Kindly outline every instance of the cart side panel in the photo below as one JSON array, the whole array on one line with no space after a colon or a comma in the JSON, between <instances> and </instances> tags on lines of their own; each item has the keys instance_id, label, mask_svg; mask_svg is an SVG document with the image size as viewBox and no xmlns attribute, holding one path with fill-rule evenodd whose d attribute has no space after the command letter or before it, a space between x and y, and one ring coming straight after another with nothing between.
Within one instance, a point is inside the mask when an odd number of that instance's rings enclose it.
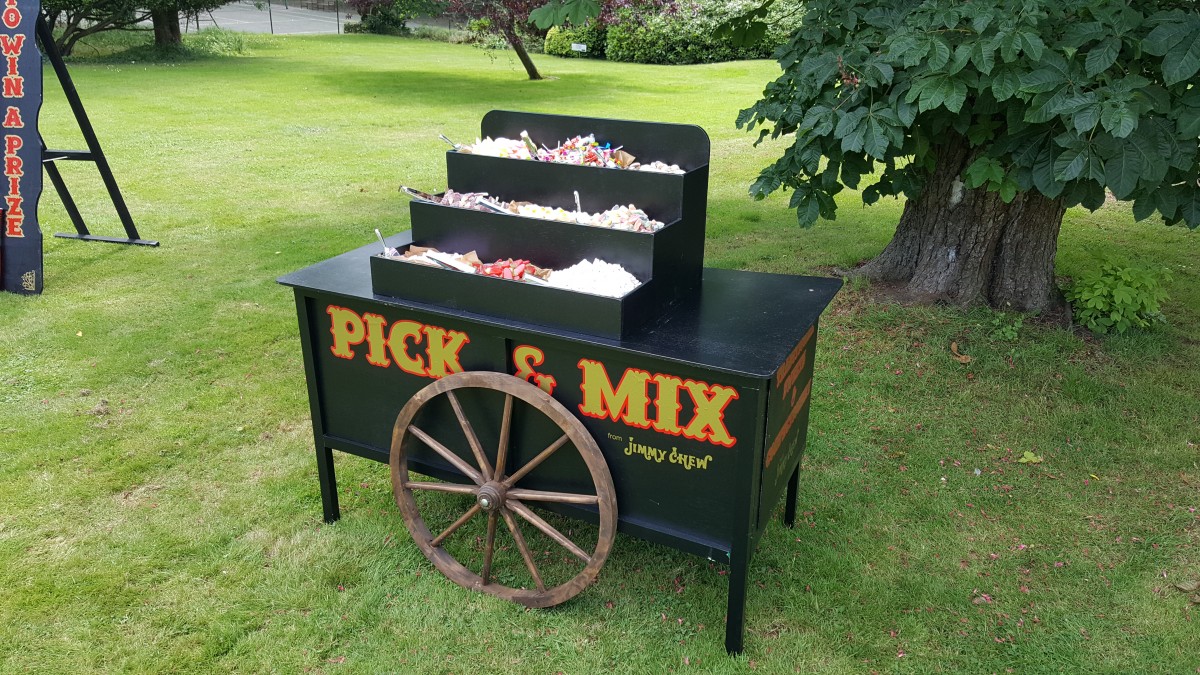
<instances>
[{"instance_id":1,"label":"cart side panel","mask_svg":"<svg viewBox=\"0 0 1200 675\"><path fill-rule=\"evenodd\" d=\"M812 386L813 364L817 334L817 325L815 322L771 380L767 402L766 433L758 517L760 526L767 522L787 485L789 479L798 468L805 449Z\"/></svg>"},{"instance_id":2,"label":"cart side panel","mask_svg":"<svg viewBox=\"0 0 1200 675\"><path fill-rule=\"evenodd\" d=\"M690 368L675 362L626 354L605 347L541 336L526 342L510 339L514 374L550 390L583 423L604 453L616 490L620 523L636 526L640 537L679 547L681 541L695 544L689 550L708 548L728 553L735 527L734 503L739 487L732 479L739 462L752 461L762 386L757 381Z\"/></svg>"},{"instance_id":3,"label":"cart side panel","mask_svg":"<svg viewBox=\"0 0 1200 675\"><path fill-rule=\"evenodd\" d=\"M336 448L338 439L382 450L385 460L397 412L416 392L439 377L463 370L503 370L506 366L503 340L479 325L414 310L405 310L320 294L308 299L317 394L322 413L323 431Z\"/></svg>"}]
</instances>

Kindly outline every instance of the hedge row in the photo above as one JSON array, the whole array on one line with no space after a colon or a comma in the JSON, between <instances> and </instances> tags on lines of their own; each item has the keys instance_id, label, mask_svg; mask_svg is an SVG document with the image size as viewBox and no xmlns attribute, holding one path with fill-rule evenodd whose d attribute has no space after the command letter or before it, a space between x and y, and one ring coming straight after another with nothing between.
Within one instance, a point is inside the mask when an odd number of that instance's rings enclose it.
<instances>
[{"instance_id":1,"label":"hedge row","mask_svg":"<svg viewBox=\"0 0 1200 675\"><path fill-rule=\"evenodd\" d=\"M606 27L590 22L582 27L552 28L545 39L546 54L568 57L584 56L619 61L654 64L695 64L770 57L776 46L785 43L800 22L799 0L777 2L767 20L769 27L765 37L756 44L747 46L734 45L729 38L719 38L715 35L717 27L729 17L743 11L752 4L746 1L695 0L682 2L679 10L673 14L638 14L628 11L621 13L616 21ZM572 43L587 44L587 52L578 52L571 49Z\"/></svg>"},{"instance_id":2,"label":"hedge row","mask_svg":"<svg viewBox=\"0 0 1200 675\"><path fill-rule=\"evenodd\" d=\"M563 57L578 57L605 58L607 29L593 20L584 26L579 28L567 26L550 28L545 39L544 48L546 54ZM584 44L587 49L586 53L572 50L572 44Z\"/></svg>"}]
</instances>

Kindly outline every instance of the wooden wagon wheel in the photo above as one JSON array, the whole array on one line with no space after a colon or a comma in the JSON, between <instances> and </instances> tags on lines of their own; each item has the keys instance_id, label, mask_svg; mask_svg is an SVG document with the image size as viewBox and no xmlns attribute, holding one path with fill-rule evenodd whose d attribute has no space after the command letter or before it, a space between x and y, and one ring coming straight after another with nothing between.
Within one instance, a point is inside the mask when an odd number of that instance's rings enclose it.
<instances>
[{"instance_id":1,"label":"wooden wagon wheel","mask_svg":"<svg viewBox=\"0 0 1200 675\"><path fill-rule=\"evenodd\" d=\"M394 497L409 530L421 551L447 578L466 588L481 591L529 607L550 607L574 597L594 580L612 548L617 520L615 495L611 475L597 444L585 428L564 406L536 386L509 375L492 372L463 372L441 378L417 392L398 413L392 436L390 463ZM589 471L597 492L593 495L522 489L516 484L540 464L569 442L578 450ZM510 451L509 445L514 397L540 411L563 431L559 438L510 475L504 472ZM485 388L506 394L501 418L500 437L493 467L454 392L465 388ZM600 516L596 547L589 553L531 510L526 502L595 505ZM567 582L547 589L520 528L519 517L567 550L585 566ZM474 466L412 423L416 415L429 401L445 395L461 427L476 462ZM437 536L430 531L420 513L412 492L423 490L472 495L476 503ZM497 583L491 576L499 520L509 529L537 589L513 588ZM411 481L404 449L407 440L414 437L433 450L470 482L466 484ZM482 570L477 574L454 558L442 544L475 515L486 515L487 523Z\"/></svg>"}]
</instances>

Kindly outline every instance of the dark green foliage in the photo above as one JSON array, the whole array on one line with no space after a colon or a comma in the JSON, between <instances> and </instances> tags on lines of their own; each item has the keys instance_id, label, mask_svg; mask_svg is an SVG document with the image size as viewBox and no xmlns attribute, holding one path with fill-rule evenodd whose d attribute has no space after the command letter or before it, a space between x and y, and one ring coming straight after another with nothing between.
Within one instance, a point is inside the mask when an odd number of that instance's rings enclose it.
<instances>
[{"instance_id":1,"label":"dark green foliage","mask_svg":"<svg viewBox=\"0 0 1200 675\"><path fill-rule=\"evenodd\" d=\"M1157 212L1166 223L1200 227L1200 90L1195 87L1200 66L1200 7L1181 0L1005 0L993 3L964 3L957 0L816 0L806 3L801 27L777 54L784 73L765 88L762 100L739 114L738 126L759 130L759 139L793 136L793 143L750 187L756 199L782 188L794 190L791 202L804 226L837 211L832 196L845 187L860 189L867 205L883 196L918 195L935 162L934 145L949 134L965 135L976 150L963 178L967 188L985 186L1010 202L1018 191L1034 191L1094 210L1104 203L1106 190L1133 203L1138 220Z\"/></svg>"},{"instance_id":2,"label":"dark green foliage","mask_svg":"<svg viewBox=\"0 0 1200 675\"><path fill-rule=\"evenodd\" d=\"M594 0L551 0L530 12L528 19L541 29L548 29L553 26L576 25L584 25L587 21L596 19L600 15L602 8L601 2Z\"/></svg>"},{"instance_id":3,"label":"dark green foliage","mask_svg":"<svg viewBox=\"0 0 1200 675\"><path fill-rule=\"evenodd\" d=\"M445 10L445 3L437 0L347 0L346 4L363 18L356 24L348 24L346 28L347 32L359 32L394 35L408 34L407 21L420 16L436 16Z\"/></svg>"},{"instance_id":4,"label":"dark green foliage","mask_svg":"<svg viewBox=\"0 0 1200 675\"><path fill-rule=\"evenodd\" d=\"M609 29L607 52L609 60L654 64L687 64L719 62L750 58L765 58L764 50L751 47L735 47L730 41L717 39L714 34L717 22L702 16L684 17L652 17L641 23L632 19L619 22Z\"/></svg>"},{"instance_id":5,"label":"dark green foliage","mask_svg":"<svg viewBox=\"0 0 1200 675\"><path fill-rule=\"evenodd\" d=\"M544 49L546 54L564 57L576 57L605 58L607 37L607 28L594 19L579 28L571 26L557 26L550 29L545 37ZM573 42L587 45L587 52L578 52L571 49Z\"/></svg>"},{"instance_id":6,"label":"dark green foliage","mask_svg":"<svg viewBox=\"0 0 1200 675\"><path fill-rule=\"evenodd\" d=\"M1165 323L1165 319L1160 310L1160 304L1167 299L1167 293L1160 283L1163 279L1149 271L1106 261L1099 269L1090 271L1079 278L1067 292L1067 298L1074 306L1074 314L1078 322L1097 333L1115 332L1119 334L1132 327L1147 328L1155 322ZM1164 273L1165 281L1170 279L1169 273Z\"/></svg>"},{"instance_id":7,"label":"dark green foliage","mask_svg":"<svg viewBox=\"0 0 1200 675\"><path fill-rule=\"evenodd\" d=\"M156 13L163 17L175 19L174 36L178 37L178 16L197 14L210 11L224 4L222 0L46 0L42 5L42 9L55 31L55 44L64 56L70 55L78 41L91 35L116 30L137 30Z\"/></svg>"}]
</instances>

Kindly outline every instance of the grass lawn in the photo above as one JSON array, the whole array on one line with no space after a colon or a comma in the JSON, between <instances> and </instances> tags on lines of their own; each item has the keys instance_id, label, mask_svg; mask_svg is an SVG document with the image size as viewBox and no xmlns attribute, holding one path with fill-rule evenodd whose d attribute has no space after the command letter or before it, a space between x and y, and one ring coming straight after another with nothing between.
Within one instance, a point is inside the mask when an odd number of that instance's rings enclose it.
<instances>
[{"instance_id":1,"label":"grass lawn","mask_svg":"<svg viewBox=\"0 0 1200 675\"><path fill-rule=\"evenodd\" d=\"M160 64L118 59L73 64L72 71L143 236L163 241L158 249L92 244L49 237L71 226L49 186L40 210L46 245L44 296L0 296L0 672L668 672L1200 672L1200 610L1175 584L1200 578L1200 242L1195 233L1133 221L1127 204L1067 213L1057 261L1060 275L1077 275L1108 255L1173 273L1163 329L1100 340L991 313L874 304L862 283L844 289L822 324L797 528L770 525L752 564L746 654L724 654L725 568L621 535L598 583L562 607L533 611L460 589L441 577L412 545L391 496L387 466L338 454L343 520L323 524L292 292L273 279L408 226L407 200L396 187L444 188L444 147L436 134L471 140L485 111L501 108L700 124L713 138L707 261L712 266L813 275L867 258L883 248L900 213L895 201L866 209L844 192L839 220L799 231L784 199L751 202L745 188L778 150L732 128L737 111L753 101L777 68L771 61L667 68L535 57L550 81L527 82L516 59L462 46L365 36L254 38L251 55ZM120 232L91 166L71 165L65 172L96 234ZM83 147L49 70L40 129L51 147ZM948 353L951 340L975 360L961 365ZM1018 463L1027 450L1044 461Z\"/></svg>"}]
</instances>

